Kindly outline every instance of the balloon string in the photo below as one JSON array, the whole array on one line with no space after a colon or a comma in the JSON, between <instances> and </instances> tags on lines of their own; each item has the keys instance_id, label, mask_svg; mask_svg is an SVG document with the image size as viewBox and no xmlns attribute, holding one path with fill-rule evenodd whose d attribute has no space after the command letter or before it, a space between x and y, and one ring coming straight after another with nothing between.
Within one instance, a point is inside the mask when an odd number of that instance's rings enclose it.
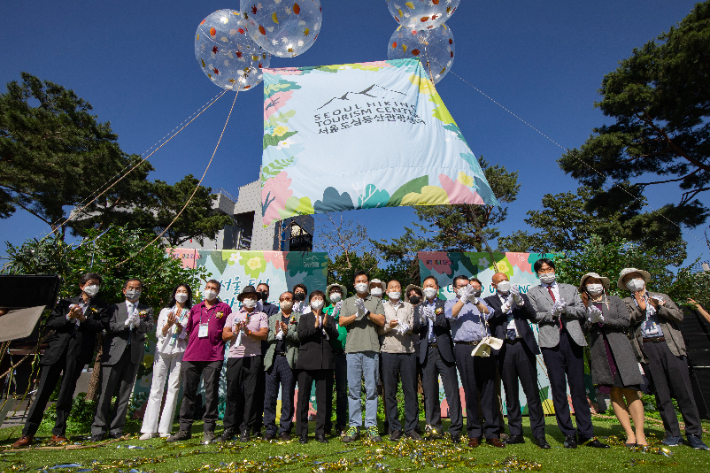
<instances>
[{"instance_id":1,"label":"balloon string","mask_svg":"<svg viewBox=\"0 0 710 473\"><path fill-rule=\"evenodd\" d=\"M142 248L136 253L117 264L117 267L122 265L129 260L141 253L147 248L152 245L164 235L181 215L189 204L196 193L199 189L209 169L219 147L228 124L237 99L240 88L238 88L236 93L225 123L214 150L205 170L201 178L190 196L182 208L166 228L149 243Z\"/></svg>"}]
</instances>

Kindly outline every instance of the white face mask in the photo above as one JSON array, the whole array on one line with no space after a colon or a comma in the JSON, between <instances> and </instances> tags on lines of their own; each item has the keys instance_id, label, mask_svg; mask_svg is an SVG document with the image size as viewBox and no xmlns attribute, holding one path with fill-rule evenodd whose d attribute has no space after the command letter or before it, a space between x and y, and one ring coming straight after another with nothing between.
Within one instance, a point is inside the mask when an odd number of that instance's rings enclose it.
<instances>
[{"instance_id":1,"label":"white face mask","mask_svg":"<svg viewBox=\"0 0 710 473\"><path fill-rule=\"evenodd\" d=\"M645 283L644 279L640 278L636 278L627 282L627 288L631 291L635 292L642 291L645 287Z\"/></svg>"},{"instance_id":2,"label":"white face mask","mask_svg":"<svg viewBox=\"0 0 710 473\"><path fill-rule=\"evenodd\" d=\"M463 288L459 288L456 292L459 297L463 297L466 293L467 290L466 287L461 287Z\"/></svg>"},{"instance_id":3,"label":"white face mask","mask_svg":"<svg viewBox=\"0 0 710 473\"><path fill-rule=\"evenodd\" d=\"M186 302L188 298L188 294L186 293L176 293L175 296L175 300L180 303L184 303Z\"/></svg>"},{"instance_id":4,"label":"white face mask","mask_svg":"<svg viewBox=\"0 0 710 473\"><path fill-rule=\"evenodd\" d=\"M85 286L83 290L83 292L87 294L90 298L94 297L98 293L100 289L100 285L93 285L89 286Z\"/></svg>"},{"instance_id":5,"label":"white face mask","mask_svg":"<svg viewBox=\"0 0 710 473\"><path fill-rule=\"evenodd\" d=\"M211 289L205 289L203 292L203 299L207 301L210 301L216 298L217 294L217 292Z\"/></svg>"},{"instance_id":6,"label":"white face mask","mask_svg":"<svg viewBox=\"0 0 710 473\"><path fill-rule=\"evenodd\" d=\"M335 303L339 302L342 298L341 294L336 292L333 292L329 297L330 301L334 303Z\"/></svg>"},{"instance_id":7,"label":"white face mask","mask_svg":"<svg viewBox=\"0 0 710 473\"><path fill-rule=\"evenodd\" d=\"M133 289L128 289L125 294L127 299L130 300L137 300L139 299L141 294L141 290Z\"/></svg>"},{"instance_id":8,"label":"white face mask","mask_svg":"<svg viewBox=\"0 0 710 473\"><path fill-rule=\"evenodd\" d=\"M311 308L317 311L321 309L323 307L324 303L324 301L322 300L313 300L310 304Z\"/></svg>"},{"instance_id":9,"label":"white face mask","mask_svg":"<svg viewBox=\"0 0 710 473\"><path fill-rule=\"evenodd\" d=\"M596 296L602 293L604 289L602 284L587 284L586 287L588 293L594 296Z\"/></svg>"},{"instance_id":10,"label":"white face mask","mask_svg":"<svg viewBox=\"0 0 710 473\"><path fill-rule=\"evenodd\" d=\"M424 294L427 299L430 299L436 296L438 292L436 288L432 287L428 287L423 289Z\"/></svg>"},{"instance_id":11,"label":"white face mask","mask_svg":"<svg viewBox=\"0 0 710 473\"><path fill-rule=\"evenodd\" d=\"M383 293L383 290L380 288L372 288L370 292L373 296L381 297Z\"/></svg>"},{"instance_id":12,"label":"white face mask","mask_svg":"<svg viewBox=\"0 0 710 473\"><path fill-rule=\"evenodd\" d=\"M554 273L544 273L540 275L539 274L539 278L542 283L547 284L552 284L555 280L556 277Z\"/></svg>"},{"instance_id":13,"label":"white face mask","mask_svg":"<svg viewBox=\"0 0 710 473\"><path fill-rule=\"evenodd\" d=\"M291 301L283 301L279 303L282 310L291 310L293 306L293 302Z\"/></svg>"},{"instance_id":14,"label":"white face mask","mask_svg":"<svg viewBox=\"0 0 710 473\"><path fill-rule=\"evenodd\" d=\"M257 301L253 299L249 299L245 298L242 302L243 306L250 309L255 307L257 303Z\"/></svg>"},{"instance_id":15,"label":"white face mask","mask_svg":"<svg viewBox=\"0 0 710 473\"><path fill-rule=\"evenodd\" d=\"M392 300L399 300L401 296L401 292L388 292L388 297Z\"/></svg>"},{"instance_id":16,"label":"white face mask","mask_svg":"<svg viewBox=\"0 0 710 473\"><path fill-rule=\"evenodd\" d=\"M497 284L497 291L503 294L508 294L510 291L511 287L511 283L507 280L503 280Z\"/></svg>"},{"instance_id":17,"label":"white face mask","mask_svg":"<svg viewBox=\"0 0 710 473\"><path fill-rule=\"evenodd\" d=\"M364 283L357 283L356 285L355 283L355 288L358 294L363 294L368 292L368 284Z\"/></svg>"}]
</instances>

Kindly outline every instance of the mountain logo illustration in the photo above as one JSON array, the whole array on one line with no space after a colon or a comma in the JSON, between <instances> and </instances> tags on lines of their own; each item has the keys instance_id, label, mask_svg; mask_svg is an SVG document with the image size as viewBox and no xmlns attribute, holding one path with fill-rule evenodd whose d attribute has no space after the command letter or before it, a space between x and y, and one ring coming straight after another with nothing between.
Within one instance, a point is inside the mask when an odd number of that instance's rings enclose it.
<instances>
[{"instance_id":1,"label":"mountain logo illustration","mask_svg":"<svg viewBox=\"0 0 710 473\"><path fill-rule=\"evenodd\" d=\"M374 84L359 92L354 92L350 91L341 96L337 96L332 98L315 110L319 110L335 101L349 101L353 98L357 98L359 96L363 96L376 99L382 99L387 98L387 94L399 94L404 97L406 97L405 93L393 90L387 89L378 85Z\"/></svg>"}]
</instances>

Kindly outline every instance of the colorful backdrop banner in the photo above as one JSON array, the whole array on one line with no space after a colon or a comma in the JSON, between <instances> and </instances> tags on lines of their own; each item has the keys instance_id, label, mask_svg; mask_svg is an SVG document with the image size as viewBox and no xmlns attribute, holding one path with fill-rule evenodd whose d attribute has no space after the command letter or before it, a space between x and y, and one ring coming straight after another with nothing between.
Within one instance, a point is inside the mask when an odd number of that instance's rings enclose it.
<instances>
[{"instance_id":1,"label":"colorful backdrop banner","mask_svg":"<svg viewBox=\"0 0 710 473\"><path fill-rule=\"evenodd\" d=\"M394 206L460 204L498 205L477 160L418 59L399 59L367 63L295 68L264 69L264 125L262 183L262 196L264 224L297 215Z\"/></svg>"}]
</instances>

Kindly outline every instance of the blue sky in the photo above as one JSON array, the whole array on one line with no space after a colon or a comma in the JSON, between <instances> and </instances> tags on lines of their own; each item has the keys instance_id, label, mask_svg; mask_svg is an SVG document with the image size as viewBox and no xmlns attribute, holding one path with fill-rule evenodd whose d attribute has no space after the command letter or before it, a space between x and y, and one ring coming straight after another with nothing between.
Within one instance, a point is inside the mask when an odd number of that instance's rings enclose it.
<instances>
[{"instance_id":1,"label":"blue sky","mask_svg":"<svg viewBox=\"0 0 710 473\"><path fill-rule=\"evenodd\" d=\"M19 79L21 70L70 88L91 104L100 121L110 121L124 151L142 154L220 91L201 72L194 57L193 36L199 22L213 11L225 8L239 9L239 1L211 2L70 1L1 2L0 11L0 84ZM618 61L686 16L695 2L683 0L601 0L594 2L548 1L544 2L462 0L460 8L448 22L456 42L456 56L452 71L567 148L578 147L605 118L593 106L603 75L616 68ZM556 162L563 151L469 86L451 73L436 87L474 152L520 173L521 191L501 229L503 236L527 227L523 221L528 210L540 209L543 194L575 190L578 183L561 172ZM304 54L292 59L272 58L271 67L305 66L386 60L387 42L397 25L388 12L385 0L323 0L323 26L317 42ZM239 95L234 113L204 184L237 194L239 187L257 179L261 157L263 90L262 86ZM216 143L232 101L231 91L150 160L156 169L151 178L174 182L189 173L201 176ZM347 212L345 218L364 223L373 239L398 237L416 217L411 207ZM18 244L28 238L43 236L48 230L41 221L21 210L14 217L0 221L0 240ZM685 233L691 259L708 257L701 228ZM677 189L668 186L648 194L653 209L680 195Z\"/></svg>"}]
</instances>

